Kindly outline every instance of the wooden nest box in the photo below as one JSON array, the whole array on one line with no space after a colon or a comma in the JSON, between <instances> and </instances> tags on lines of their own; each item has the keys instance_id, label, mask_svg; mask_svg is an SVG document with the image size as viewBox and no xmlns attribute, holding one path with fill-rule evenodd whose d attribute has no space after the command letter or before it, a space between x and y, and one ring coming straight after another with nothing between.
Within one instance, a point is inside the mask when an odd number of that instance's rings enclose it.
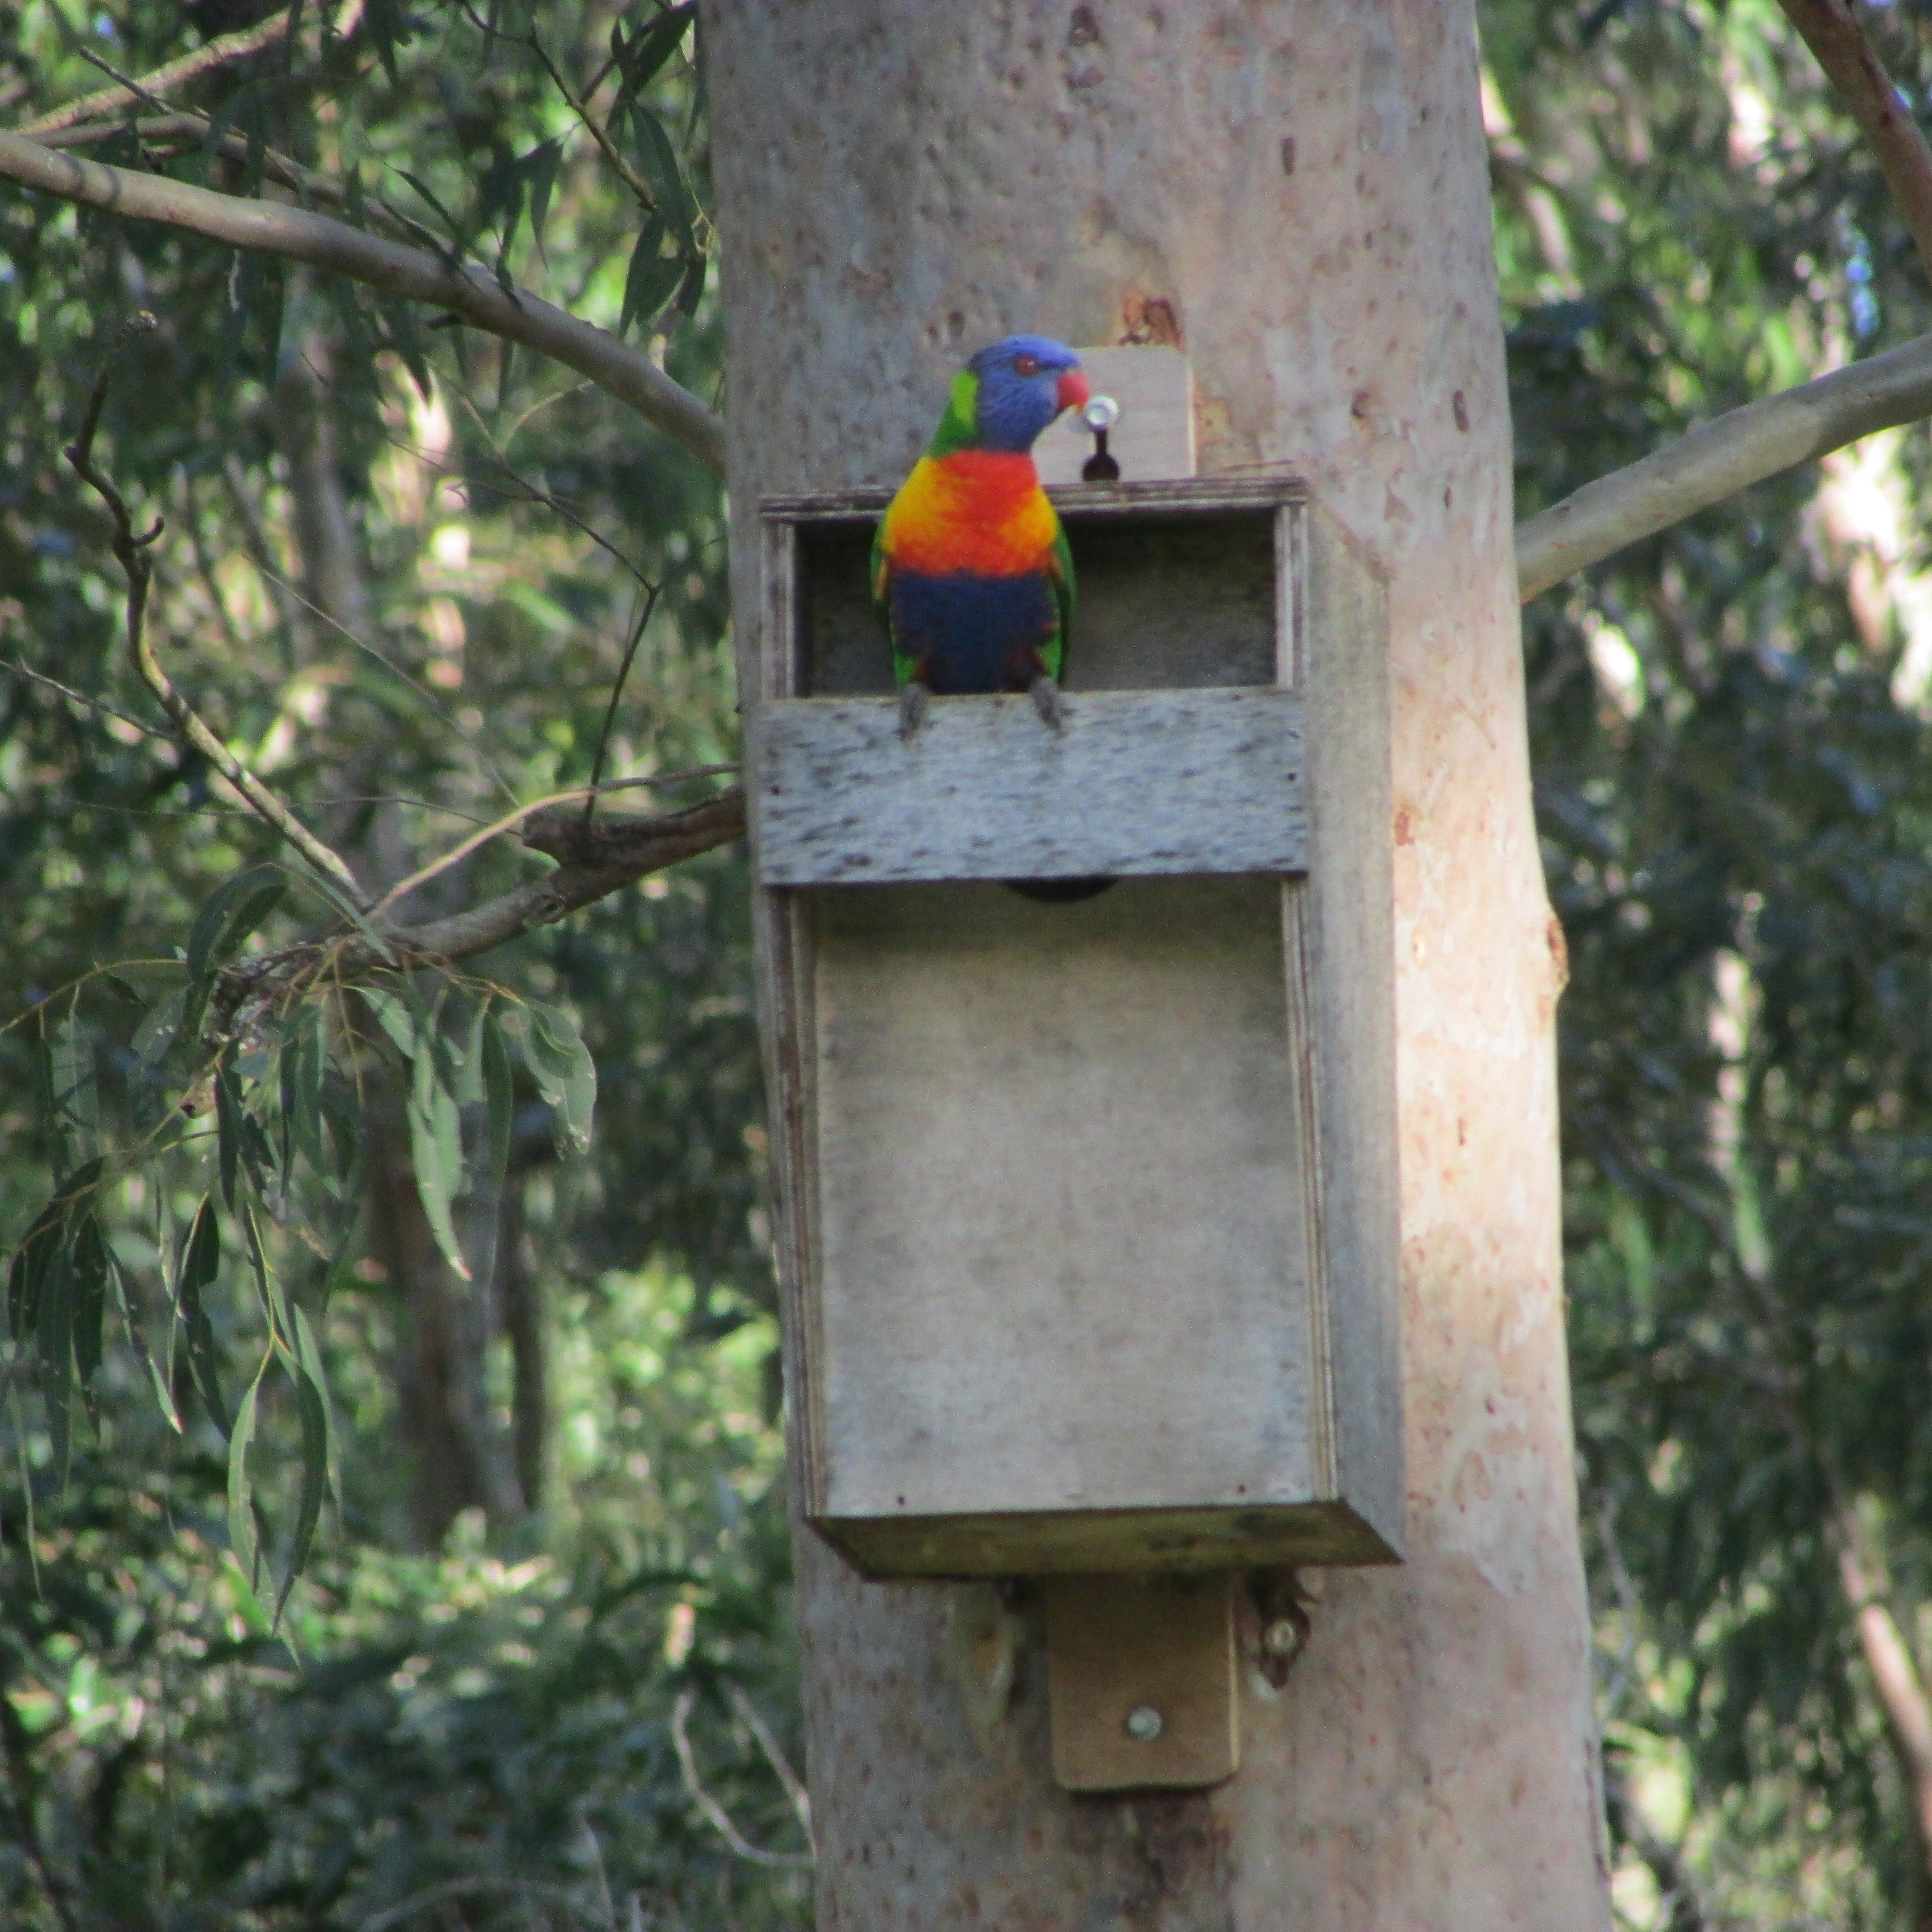
<instances>
[{"instance_id":1,"label":"wooden nest box","mask_svg":"<svg viewBox=\"0 0 1932 1932\"><path fill-rule=\"evenodd\" d=\"M899 735L887 643L868 604L868 554L886 491L771 499L766 504L761 687L750 722L754 854L769 902L776 1167L795 1468L808 1518L862 1572L876 1577L1190 1570L1394 1560L1402 1534L1387 656L1378 582L1295 481L1273 478L1075 487L1054 492L1076 561L1079 603L1066 664L1065 730L1055 735L1025 697L938 698L910 740ZM1066 903L1022 896L1006 881L1116 880Z\"/></svg>"}]
</instances>

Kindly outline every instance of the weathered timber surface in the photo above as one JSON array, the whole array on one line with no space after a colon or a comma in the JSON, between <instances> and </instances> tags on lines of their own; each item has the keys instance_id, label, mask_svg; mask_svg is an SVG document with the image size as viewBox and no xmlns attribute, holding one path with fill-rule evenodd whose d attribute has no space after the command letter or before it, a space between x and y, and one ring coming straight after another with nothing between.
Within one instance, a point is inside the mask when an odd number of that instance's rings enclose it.
<instances>
[{"instance_id":1,"label":"weathered timber surface","mask_svg":"<svg viewBox=\"0 0 1932 1932\"><path fill-rule=\"evenodd\" d=\"M758 851L760 878L775 886L1019 878L1298 872L1305 864L1300 696L1276 688L1068 694L1061 731L1048 729L1027 696L937 698L919 731L902 736L895 701L807 700L765 705L757 715Z\"/></svg>"},{"instance_id":2,"label":"weathered timber surface","mask_svg":"<svg viewBox=\"0 0 1932 1932\"><path fill-rule=\"evenodd\" d=\"M810 1433L814 1517L931 1519L1036 1513L1036 1549L1050 1552L1054 1513L1192 1508L1207 1517L1330 1500L1327 1366L1312 1345L1312 1175L1285 982L1280 884L1243 878L1132 879L1076 905L1040 904L988 884L830 887L803 894L812 940L811 1102L800 1161L814 1198L802 1268L814 1326L810 1402L796 1421ZM971 1562L941 1544L937 1567L956 1572Z\"/></svg>"},{"instance_id":3,"label":"weathered timber surface","mask_svg":"<svg viewBox=\"0 0 1932 1932\"><path fill-rule=\"evenodd\" d=\"M1398 1561L1397 1552L1355 1509L1342 1502L1306 1502L1251 1507L1238 1498L1238 1507L1075 1510L918 1516L898 1514L819 1517L814 1527L862 1574L869 1577L974 1577L1273 1569L1311 1564L1385 1564Z\"/></svg>"}]
</instances>

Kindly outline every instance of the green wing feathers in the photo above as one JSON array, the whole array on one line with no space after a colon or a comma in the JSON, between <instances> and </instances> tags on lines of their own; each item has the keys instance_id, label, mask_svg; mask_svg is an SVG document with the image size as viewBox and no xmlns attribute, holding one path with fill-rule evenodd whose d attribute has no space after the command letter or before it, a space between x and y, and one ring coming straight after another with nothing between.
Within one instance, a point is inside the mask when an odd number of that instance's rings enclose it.
<instances>
[{"instance_id":1,"label":"green wing feathers","mask_svg":"<svg viewBox=\"0 0 1932 1932\"><path fill-rule=\"evenodd\" d=\"M1055 535L1047 567L1058 617L1056 636L1044 652L1048 672L1057 682L1062 677L1066 649L1070 638L1076 596L1075 575L1070 549L1064 528L1056 523Z\"/></svg>"}]
</instances>

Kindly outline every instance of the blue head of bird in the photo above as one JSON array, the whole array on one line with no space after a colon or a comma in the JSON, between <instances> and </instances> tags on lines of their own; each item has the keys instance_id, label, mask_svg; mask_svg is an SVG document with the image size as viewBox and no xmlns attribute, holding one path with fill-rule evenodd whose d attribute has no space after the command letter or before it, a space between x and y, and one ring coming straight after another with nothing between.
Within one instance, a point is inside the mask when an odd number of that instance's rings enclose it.
<instances>
[{"instance_id":1,"label":"blue head of bird","mask_svg":"<svg viewBox=\"0 0 1932 1932\"><path fill-rule=\"evenodd\" d=\"M1019 334L1004 338L976 353L967 366L977 382L974 444L983 451L1023 453L1030 450L1039 434L1066 409L1081 407L1088 399L1089 388L1076 352L1058 340L1039 335Z\"/></svg>"}]
</instances>

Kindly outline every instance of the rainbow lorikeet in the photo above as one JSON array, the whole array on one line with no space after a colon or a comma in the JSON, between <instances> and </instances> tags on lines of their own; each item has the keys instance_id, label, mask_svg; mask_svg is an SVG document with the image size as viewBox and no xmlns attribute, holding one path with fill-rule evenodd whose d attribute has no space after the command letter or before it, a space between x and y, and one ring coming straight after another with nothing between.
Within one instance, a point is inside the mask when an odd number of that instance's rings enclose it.
<instances>
[{"instance_id":1,"label":"rainbow lorikeet","mask_svg":"<svg viewBox=\"0 0 1932 1932\"><path fill-rule=\"evenodd\" d=\"M872 597L891 640L903 734L917 730L930 694L1030 692L1043 720L1057 730L1062 723L1058 686L1076 598L1072 558L1058 516L1040 485L1030 451L1036 438L1065 409L1083 406L1090 392L1075 352L1050 338L1012 335L980 351L955 378L948 406L928 448L890 506L874 542Z\"/></svg>"}]
</instances>

